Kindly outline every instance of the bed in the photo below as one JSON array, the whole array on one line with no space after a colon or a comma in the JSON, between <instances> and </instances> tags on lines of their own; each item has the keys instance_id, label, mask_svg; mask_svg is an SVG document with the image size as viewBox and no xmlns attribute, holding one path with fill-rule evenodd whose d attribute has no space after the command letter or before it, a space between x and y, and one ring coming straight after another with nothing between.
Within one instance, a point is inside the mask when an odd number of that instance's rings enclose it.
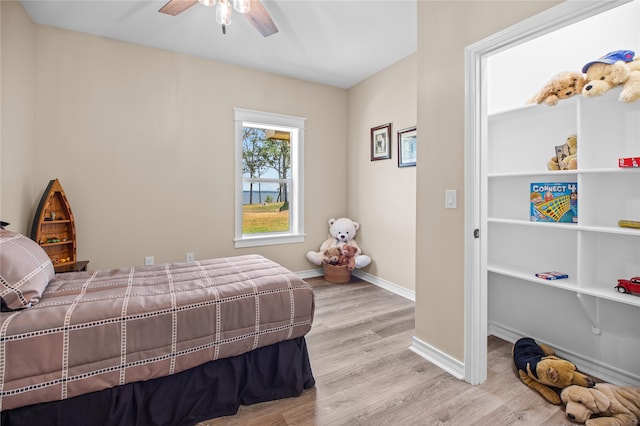
<instances>
[{"instance_id":1,"label":"bed","mask_svg":"<svg viewBox=\"0 0 640 426\"><path fill-rule=\"evenodd\" d=\"M193 424L202 420L236 413L239 405L295 396L315 384L304 337L311 327L314 311L313 291L307 283L282 266L259 255L247 255L201 261L62 274L55 275L47 254L32 240L7 230L0 230L0 276L2 307L0 318L0 408L2 425L24 424L172 424Z\"/></svg>"}]
</instances>

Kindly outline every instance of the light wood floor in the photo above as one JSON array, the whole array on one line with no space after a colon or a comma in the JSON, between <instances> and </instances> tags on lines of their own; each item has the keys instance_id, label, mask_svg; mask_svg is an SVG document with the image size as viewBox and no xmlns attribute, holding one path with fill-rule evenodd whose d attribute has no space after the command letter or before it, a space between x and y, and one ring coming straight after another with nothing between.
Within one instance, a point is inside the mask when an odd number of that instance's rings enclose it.
<instances>
[{"instance_id":1,"label":"light wood floor","mask_svg":"<svg viewBox=\"0 0 640 426\"><path fill-rule=\"evenodd\" d=\"M481 385L473 386L450 375L409 350L414 330L414 303L371 284L354 278L352 283L343 285L330 284L319 278L306 280L314 287L316 298L316 313L312 329L306 338L316 385L298 397L241 407L237 415L201 422L199 426L238 425L437 425L485 425L489 426L512 425L573 425L565 419L562 407L549 404L538 394L520 382L512 362L510 343L491 336L488 342L488 380Z\"/></svg>"}]
</instances>

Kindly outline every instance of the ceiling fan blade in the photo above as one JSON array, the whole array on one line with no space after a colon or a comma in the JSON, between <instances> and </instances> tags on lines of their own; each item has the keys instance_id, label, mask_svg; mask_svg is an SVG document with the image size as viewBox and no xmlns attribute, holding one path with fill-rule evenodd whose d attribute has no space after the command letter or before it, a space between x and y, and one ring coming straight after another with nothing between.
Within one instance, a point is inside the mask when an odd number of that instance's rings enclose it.
<instances>
[{"instance_id":1,"label":"ceiling fan blade","mask_svg":"<svg viewBox=\"0 0 640 426\"><path fill-rule=\"evenodd\" d=\"M255 28L265 37L267 37L278 32L277 28L269 14L260 0L251 0L251 4L250 11L245 15Z\"/></svg>"},{"instance_id":2,"label":"ceiling fan blade","mask_svg":"<svg viewBox=\"0 0 640 426\"><path fill-rule=\"evenodd\" d=\"M159 11L159 12L174 16L178 15L198 2L198 0L169 0Z\"/></svg>"}]
</instances>

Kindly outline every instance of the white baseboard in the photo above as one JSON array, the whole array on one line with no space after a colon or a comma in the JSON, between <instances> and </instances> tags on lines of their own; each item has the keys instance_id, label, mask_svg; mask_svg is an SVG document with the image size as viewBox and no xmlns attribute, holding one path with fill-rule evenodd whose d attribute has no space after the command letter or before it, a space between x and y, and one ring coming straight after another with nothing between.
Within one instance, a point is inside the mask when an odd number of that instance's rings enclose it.
<instances>
[{"instance_id":1,"label":"white baseboard","mask_svg":"<svg viewBox=\"0 0 640 426\"><path fill-rule=\"evenodd\" d=\"M464 363L452 357L437 349L418 338L414 336L412 339L412 344L409 349L423 358L460 380L465 380L465 370Z\"/></svg>"},{"instance_id":2,"label":"white baseboard","mask_svg":"<svg viewBox=\"0 0 640 426\"><path fill-rule=\"evenodd\" d=\"M354 270L353 275L363 280L371 283L375 285L414 302L415 302L415 291L410 290L389 281L385 280L373 275L367 273L360 270Z\"/></svg>"},{"instance_id":3,"label":"white baseboard","mask_svg":"<svg viewBox=\"0 0 640 426\"><path fill-rule=\"evenodd\" d=\"M569 360L577 366L580 371L598 378L606 382L618 385L624 385L640 387L640 376L604 364L600 362L563 348L556 345L552 345L548 342L536 340L540 343L545 343L552 347L558 356ZM488 322L488 334L493 335L509 342L514 343L525 335L515 330L494 322Z\"/></svg>"},{"instance_id":4,"label":"white baseboard","mask_svg":"<svg viewBox=\"0 0 640 426\"><path fill-rule=\"evenodd\" d=\"M414 302L415 302L415 291L410 290L391 282L370 274L364 272L360 270L354 270L352 274L361 279L405 298ZM298 276L303 279L318 277L324 275L324 270L320 268L301 271L294 273Z\"/></svg>"},{"instance_id":5,"label":"white baseboard","mask_svg":"<svg viewBox=\"0 0 640 426\"><path fill-rule=\"evenodd\" d=\"M315 268L317 269L312 269L308 270L295 272L295 274L301 278L302 279L312 278L325 275L324 274L324 272L322 268Z\"/></svg>"}]
</instances>

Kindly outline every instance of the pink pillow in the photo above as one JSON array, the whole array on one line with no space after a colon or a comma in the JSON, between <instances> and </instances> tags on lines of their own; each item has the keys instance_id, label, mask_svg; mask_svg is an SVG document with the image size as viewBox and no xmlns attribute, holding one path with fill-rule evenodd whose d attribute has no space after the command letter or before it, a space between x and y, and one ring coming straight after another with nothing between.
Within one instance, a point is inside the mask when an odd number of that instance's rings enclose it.
<instances>
[{"instance_id":1,"label":"pink pillow","mask_svg":"<svg viewBox=\"0 0 640 426\"><path fill-rule=\"evenodd\" d=\"M38 302L42 294L55 274L54 268L50 259L44 250L34 241L23 235L0 228L0 296L6 304L7 308L12 310L26 308Z\"/></svg>"}]
</instances>

